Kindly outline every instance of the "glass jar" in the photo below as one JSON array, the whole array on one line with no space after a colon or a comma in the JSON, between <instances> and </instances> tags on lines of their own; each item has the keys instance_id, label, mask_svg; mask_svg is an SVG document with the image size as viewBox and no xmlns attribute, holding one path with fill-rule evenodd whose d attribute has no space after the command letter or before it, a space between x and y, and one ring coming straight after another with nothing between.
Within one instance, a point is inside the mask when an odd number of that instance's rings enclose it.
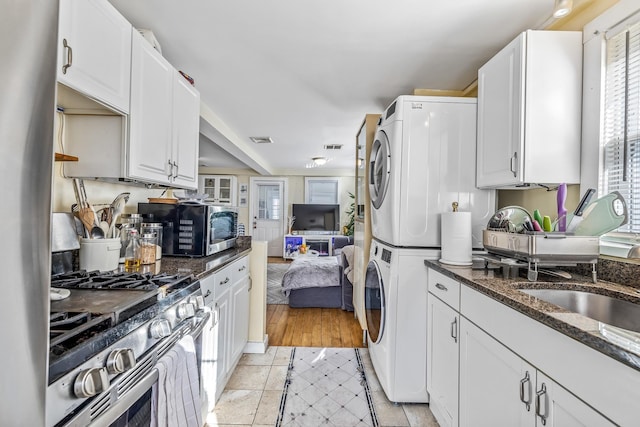
<instances>
[{"instance_id":1,"label":"glass jar","mask_svg":"<svg viewBox=\"0 0 640 427\"><path fill-rule=\"evenodd\" d=\"M157 237L156 248L156 252L155 259L160 260L162 256L163 232L163 225L160 223L142 223L140 227L141 229L141 234L153 234Z\"/></svg>"},{"instance_id":2,"label":"glass jar","mask_svg":"<svg viewBox=\"0 0 640 427\"><path fill-rule=\"evenodd\" d=\"M121 249L120 252L120 262L121 264L125 262L125 252L130 240L130 231L135 229L135 224L125 223L121 225L120 230Z\"/></svg>"},{"instance_id":3,"label":"glass jar","mask_svg":"<svg viewBox=\"0 0 640 427\"><path fill-rule=\"evenodd\" d=\"M157 244L157 238L156 234L151 233L147 233L141 235L140 242L140 260L141 264L151 264L156 262Z\"/></svg>"},{"instance_id":4,"label":"glass jar","mask_svg":"<svg viewBox=\"0 0 640 427\"><path fill-rule=\"evenodd\" d=\"M138 232L134 227L129 230L128 244L125 250L124 263L125 271L138 271L140 267L141 263L140 254L140 245Z\"/></svg>"},{"instance_id":5,"label":"glass jar","mask_svg":"<svg viewBox=\"0 0 640 427\"><path fill-rule=\"evenodd\" d=\"M142 214L133 213L131 214L121 214L118 219L117 223L121 224L124 226L126 224L133 224L133 225L140 234L140 226L142 222Z\"/></svg>"}]
</instances>

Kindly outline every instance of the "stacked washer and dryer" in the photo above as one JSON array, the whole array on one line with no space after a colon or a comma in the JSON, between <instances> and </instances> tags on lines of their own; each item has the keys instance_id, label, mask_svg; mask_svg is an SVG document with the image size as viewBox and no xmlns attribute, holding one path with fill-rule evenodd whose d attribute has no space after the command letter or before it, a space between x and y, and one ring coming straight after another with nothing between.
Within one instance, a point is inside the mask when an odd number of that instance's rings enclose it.
<instances>
[{"instance_id":1,"label":"stacked washer and dryer","mask_svg":"<svg viewBox=\"0 0 640 427\"><path fill-rule=\"evenodd\" d=\"M424 259L440 259L440 214L451 211L452 202L458 202L460 211L472 212L472 247L482 249L482 230L495 210L495 190L480 190L475 187L476 119L477 98L400 96L388 107L380 119L370 157L369 189L372 207L372 242L369 262L365 277L365 310L367 319L369 352L376 374L389 400L395 402L428 402L426 373L427 347L427 272Z\"/></svg>"}]
</instances>

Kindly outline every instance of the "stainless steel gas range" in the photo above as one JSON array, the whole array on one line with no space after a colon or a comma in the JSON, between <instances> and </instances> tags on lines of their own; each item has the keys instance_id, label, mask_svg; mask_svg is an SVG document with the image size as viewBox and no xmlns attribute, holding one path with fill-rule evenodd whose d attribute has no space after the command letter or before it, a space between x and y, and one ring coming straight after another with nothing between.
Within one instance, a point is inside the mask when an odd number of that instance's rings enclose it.
<instances>
[{"instance_id":1,"label":"stainless steel gas range","mask_svg":"<svg viewBox=\"0 0 640 427\"><path fill-rule=\"evenodd\" d=\"M142 421L151 419L151 390L159 375L155 367L159 359L187 334L192 335L197 343L201 331L210 319L210 313L205 310L199 282L192 276L153 275L133 273L101 273L80 271L52 277L52 290L63 299L51 301L49 365L46 418L49 426L128 425L147 425ZM126 420L134 418L137 422L128 424Z\"/></svg>"}]
</instances>

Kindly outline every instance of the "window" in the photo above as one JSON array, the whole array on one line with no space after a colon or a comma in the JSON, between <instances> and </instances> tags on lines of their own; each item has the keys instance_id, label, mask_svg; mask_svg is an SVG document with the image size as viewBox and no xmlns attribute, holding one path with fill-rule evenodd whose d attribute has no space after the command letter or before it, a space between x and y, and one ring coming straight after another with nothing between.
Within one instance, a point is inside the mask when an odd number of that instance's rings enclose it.
<instances>
[{"instance_id":1,"label":"window","mask_svg":"<svg viewBox=\"0 0 640 427\"><path fill-rule=\"evenodd\" d=\"M339 204L339 178L324 177L320 178L310 177L305 177L305 203L310 204Z\"/></svg>"},{"instance_id":2,"label":"window","mask_svg":"<svg viewBox=\"0 0 640 427\"><path fill-rule=\"evenodd\" d=\"M617 230L622 232L640 233L640 21L627 26L613 34L607 34L604 85L604 108L601 144L602 154L602 167L599 182L601 195L618 190L625 199L629 215L629 222Z\"/></svg>"},{"instance_id":3,"label":"window","mask_svg":"<svg viewBox=\"0 0 640 427\"><path fill-rule=\"evenodd\" d=\"M280 220L282 210L280 189L278 184L258 184L258 209L257 218L261 220Z\"/></svg>"}]
</instances>

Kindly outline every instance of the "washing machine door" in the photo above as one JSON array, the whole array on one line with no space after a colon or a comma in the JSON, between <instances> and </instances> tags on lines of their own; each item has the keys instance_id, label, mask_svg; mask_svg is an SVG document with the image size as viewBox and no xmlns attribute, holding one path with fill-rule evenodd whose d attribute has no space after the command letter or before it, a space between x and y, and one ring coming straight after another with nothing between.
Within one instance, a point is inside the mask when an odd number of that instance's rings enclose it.
<instances>
[{"instance_id":1,"label":"washing machine door","mask_svg":"<svg viewBox=\"0 0 640 427\"><path fill-rule=\"evenodd\" d=\"M366 270L364 295L365 303L365 308L368 333L369 340L374 343L379 342L384 332L385 320L385 300L384 285L379 268L375 260L369 262Z\"/></svg>"},{"instance_id":2,"label":"washing machine door","mask_svg":"<svg viewBox=\"0 0 640 427\"><path fill-rule=\"evenodd\" d=\"M390 175L390 149L388 137L384 130L379 130L376 134L372 147L369 160L370 164L369 181L370 198L373 206L376 209L380 208L384 200L389 185Z\"/></svg>"}]
</instances>

